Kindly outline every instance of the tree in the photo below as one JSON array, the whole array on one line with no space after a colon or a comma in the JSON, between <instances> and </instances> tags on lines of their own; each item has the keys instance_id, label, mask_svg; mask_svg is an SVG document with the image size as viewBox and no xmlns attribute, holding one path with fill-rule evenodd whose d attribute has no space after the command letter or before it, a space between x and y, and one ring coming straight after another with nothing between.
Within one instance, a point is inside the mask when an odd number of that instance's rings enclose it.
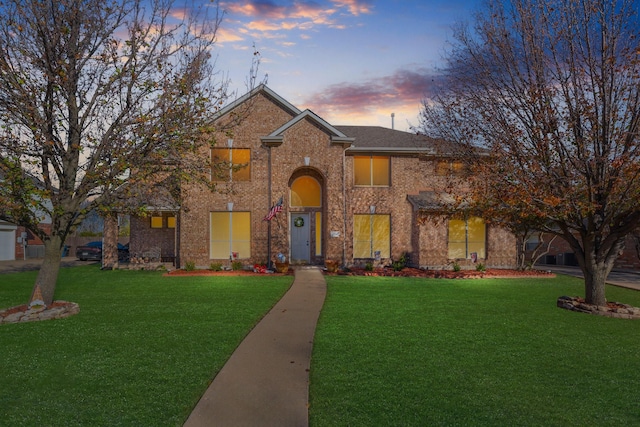
<instances>
[{"instance_id":1,"label":"tree","mask_svg":"<svg viewBox=\"0 0 640 427\"><path fill-rule=\"evenodd\" d=\"M204 161L195 161L198 148L210 142L201 136L211 128L211 117L227 97L227 84L214 73L210 59L220 18L214 3L196 8L178 9L168 0L0 0L0 179L4 180L0 192L0 218L28 228L44 241L45 257L34 286L34 295L39 289L47 306L53 300L63 244L89 211L107 212L116 208L123 209L135 188L151 192L161 176L163 183L192 179L205 179L210 169ZM44 215L51 217L51 231L47 233L38 227ZM179 197L178 186L169 189Z\"/></svg>"},{"instance_id":2,"label":"tree","mask_svg":"<svg viewBox=\"0 0 640 427\"><path fill-rule=\"evenodd\" d=\"M605 281L624 245L625 237L640 224L640 151L639 147L640 103L640 26L637 3L626 0L490 0L485 10L477 14L473 29L461 25L455 29L455 40L447 56L446 83L436 96L423 102L420 125L422 131L457 143L459 158L469 160L473 204L508 222L524 213L533 220L537 228L565 239L571 247L584 274L586 302L599 305L605 305ZM469 149L485 148L489 154L483 161L470 160Z\"/></svg>"}]
</instances>

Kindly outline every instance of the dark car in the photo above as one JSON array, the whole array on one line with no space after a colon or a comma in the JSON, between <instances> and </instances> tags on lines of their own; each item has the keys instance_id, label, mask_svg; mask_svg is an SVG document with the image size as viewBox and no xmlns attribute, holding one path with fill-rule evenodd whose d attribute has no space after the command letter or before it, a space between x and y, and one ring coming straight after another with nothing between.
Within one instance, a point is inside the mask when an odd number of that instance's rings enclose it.
<instances>
[{"instance_id":1,"label":"dark car","mask_svg":"<svg viewBox=\"0 0 640 427\"><path fill-rule=\"evenodd\" d=\"M88 260L94 260L98 261L102 259L102 241L94 241L82 246L78 246L76 249L76 256L79 260L83 261ZM128 261L129 257L129 244L125 245L118 243L118 257L119 261Z\"/></svg>"}]
</instances>

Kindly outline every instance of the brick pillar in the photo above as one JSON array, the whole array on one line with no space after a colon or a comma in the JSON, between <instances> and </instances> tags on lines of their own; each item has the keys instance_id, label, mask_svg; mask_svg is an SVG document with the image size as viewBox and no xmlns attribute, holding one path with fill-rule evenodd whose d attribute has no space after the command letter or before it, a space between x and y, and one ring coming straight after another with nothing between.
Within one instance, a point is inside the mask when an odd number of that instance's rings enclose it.
<instances>
[{"instance_id":1,"label":"brick pillar","mask_svg":"<svg viewBox=\"0 0 640 427\"><path fill-rule=\"evenodd\" d=\"M104 217L103 239L102 258L102 269L116 269L119 267L118 262L118 253L117 249L118 237L118 231L117 214L109 214Z\"/></svg>"}]
</instances>

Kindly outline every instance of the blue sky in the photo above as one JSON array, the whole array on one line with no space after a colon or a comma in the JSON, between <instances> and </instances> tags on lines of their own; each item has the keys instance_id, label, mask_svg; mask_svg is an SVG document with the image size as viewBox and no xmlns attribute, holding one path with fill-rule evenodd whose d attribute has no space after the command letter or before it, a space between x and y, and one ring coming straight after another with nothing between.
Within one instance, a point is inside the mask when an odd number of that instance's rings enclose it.
<instances>
[{"instance_id":1,"label":"blue sky","mask_svg":"<svg viewBox=\"0 0 640 427\"><path fill-rule=\"evenodd\" d=\"M224 16L216 44L217 70L227 73L239 95L246 91L245 83L254 47L261 53L260 77L268 76L267 84L275 91L301 109L309 108L333 125L376 125L391 127L391 113L395 113L395 128L405 130L416 124L421 100L429 90L434 72L440 66L447 41L451 39L451 27L455 22L471 20L480 0L393 0L383 1L349 0L304 1L260 0L220 1Z\"/></svg>"}]
</instances>

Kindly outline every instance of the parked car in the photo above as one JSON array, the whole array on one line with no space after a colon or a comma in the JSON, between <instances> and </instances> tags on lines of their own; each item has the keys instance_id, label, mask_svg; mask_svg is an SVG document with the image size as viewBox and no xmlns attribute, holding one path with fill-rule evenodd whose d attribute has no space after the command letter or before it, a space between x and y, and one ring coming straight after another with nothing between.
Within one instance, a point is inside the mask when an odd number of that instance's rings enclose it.
<instances>
[{"instance_id":1,"label":"parked car","mask_svg":"<svg viewBox=\"0 0 640 427\"><path fill-rule=\"evenodd\" d=\"M83 261L88 260L93 260L100 261L102 258L102 241L94 241L82 246L78 246L76 249L76 256L79 260ZM118 243L118 257L119 261L129 261L129 244L125 245Z\"/></svg>"}]
</instances>

